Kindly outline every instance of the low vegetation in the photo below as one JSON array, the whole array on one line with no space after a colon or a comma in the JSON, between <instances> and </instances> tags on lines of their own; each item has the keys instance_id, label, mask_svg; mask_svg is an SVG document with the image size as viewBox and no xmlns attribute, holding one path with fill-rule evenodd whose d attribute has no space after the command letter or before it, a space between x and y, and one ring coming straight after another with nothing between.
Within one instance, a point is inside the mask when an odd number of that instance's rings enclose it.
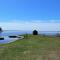
<instances>
[{"instance_id":1,"label":"low vegetation","mask_svg":"<svg viewBox=\"0 0 60 60\"><path fill-rule=\"evenodd\" d=\"M24 34L25 38L21 40L18 40L14 42L7 44L0 44L0 60L60 60L60 37L53 36L49 36L35 35L25 35Z\"/></svg>"}]
</instances>

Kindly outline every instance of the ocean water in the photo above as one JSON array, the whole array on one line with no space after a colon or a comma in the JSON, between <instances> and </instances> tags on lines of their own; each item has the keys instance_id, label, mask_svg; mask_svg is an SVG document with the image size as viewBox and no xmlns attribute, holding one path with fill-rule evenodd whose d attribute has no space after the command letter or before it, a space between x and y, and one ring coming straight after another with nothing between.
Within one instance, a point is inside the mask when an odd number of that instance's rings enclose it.
<instances>
[{"instance_id":1,"label":"ocean water","mask_svg":"<svg viewBox=\"0 0 60 60\"><path fill-rule=\"evenodd\" d=\"M0 36L7 36L14 35L18 35L25 34L25 31L13 30L6 30L2 32L1 31Z\"/></svg>"},{"instance_id":2,"label":"ocean water","mask_svg":"<svg viewBox=\"0 0 60 60\"><path fill-rule=\"evenodd\" d=\"M32 34L32 31L27 31L15 30L6 30L2 32L1 31L0 36L4 36L17 35L28 34ZM39 34L52 35L54 35L60 33L60 31L38 31Z\"/></svg>"},{"instance_id":3,"label":"ocean water","mask_svg":"<svg viewBox=\"0 0 60 60\"><path fill-rule=\"evenodd\" d=\"M60 34L60 31L40 31L39 34L51 35L53 35Z\"/></svg>"},{"instance_id":4,"label":"ocean water","mask_svg":"<svg viewBox=\"0 0 60 60\"><path fill-rule=\"evenodd\" d=\"M32 31L27 31L15 30L6 30L2 32L1 31L0 36L4 37L4 40L0 40L0 44L4 44L16 41L18 39L16 38L10 38L7 36L13 35L17 35L28 34L32 34ZM60 35L60 32L58 31L41 31L37 32L40 34L51 35L55 35L59 33Z\"/></svg>"}]
</instances>

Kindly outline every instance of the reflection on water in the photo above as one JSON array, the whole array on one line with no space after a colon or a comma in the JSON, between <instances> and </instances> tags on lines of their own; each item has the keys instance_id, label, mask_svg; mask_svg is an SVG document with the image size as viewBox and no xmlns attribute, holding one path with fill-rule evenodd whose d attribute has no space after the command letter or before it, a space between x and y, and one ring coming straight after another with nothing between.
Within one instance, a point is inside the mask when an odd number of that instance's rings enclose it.
<instances>
[{"instance_id":1,"label":"reflection on water","mask_svg":"<svg viewBox=\"0 0 60 60\"><path fill-rule=\"evenodd\" d=\"M9 38L10 35L17 35L24 34L24 32L20 31L15 31L17 30L13 31L15 30L11 31L13 30L9 31L11 30L7 31L4 31L0 33L0 37L4 37L4 40L0 40L0 44L3 44L12 42L18 40L18 38Z\"/></svg>"},{"instance_id":2,"label":"reflection on water","mask_svg":"<svg viewBox=\"0 0 60 60\"><path fill-rule=\"evenodd\" d=\"M18 40L18 38L9 38L8 36L4 36L4 40L0 40L0 44L3 44L12 42Z\"/></svg>"}]
</instances>

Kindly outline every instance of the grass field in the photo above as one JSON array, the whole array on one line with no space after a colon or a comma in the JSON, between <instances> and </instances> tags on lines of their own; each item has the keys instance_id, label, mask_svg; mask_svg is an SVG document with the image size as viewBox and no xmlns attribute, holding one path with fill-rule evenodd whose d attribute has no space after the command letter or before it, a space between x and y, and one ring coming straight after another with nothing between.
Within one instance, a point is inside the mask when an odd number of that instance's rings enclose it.
<instances>
[{"instance_id":1,"label":"grass field","mask_svg":"<svg viewBox=\"0 0 60 60\"><path fill-rule=\"evenodd\" d=\"M12 43L7 44L3 44L1 45L0 43L0 60L60 60L60 37L56 37L52 36L48 37L50 36L44 36L36 35L38 36L29 35L28 36L21 40L18 40Z\"/></svg>"}]
</instances>

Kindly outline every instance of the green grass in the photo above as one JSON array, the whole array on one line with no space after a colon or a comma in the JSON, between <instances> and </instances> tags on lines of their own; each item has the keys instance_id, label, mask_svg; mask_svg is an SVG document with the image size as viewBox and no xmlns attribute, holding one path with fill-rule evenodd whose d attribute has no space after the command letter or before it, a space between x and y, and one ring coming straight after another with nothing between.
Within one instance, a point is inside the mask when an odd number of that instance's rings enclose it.
<instances>
[{"instance_id":1,"label":"green grass","mask_svg":"<svg viewBox=\"0 0 60 60\"><path fill-rule=\"evenodd\" d=\"M14 42L7 44L0 44L0 60L60 60L60 37L48 36L43 36L39 35L35 36L31 35L27 35L27 37L21 40L18 40Z\"/></svg>"}]
</instances>

